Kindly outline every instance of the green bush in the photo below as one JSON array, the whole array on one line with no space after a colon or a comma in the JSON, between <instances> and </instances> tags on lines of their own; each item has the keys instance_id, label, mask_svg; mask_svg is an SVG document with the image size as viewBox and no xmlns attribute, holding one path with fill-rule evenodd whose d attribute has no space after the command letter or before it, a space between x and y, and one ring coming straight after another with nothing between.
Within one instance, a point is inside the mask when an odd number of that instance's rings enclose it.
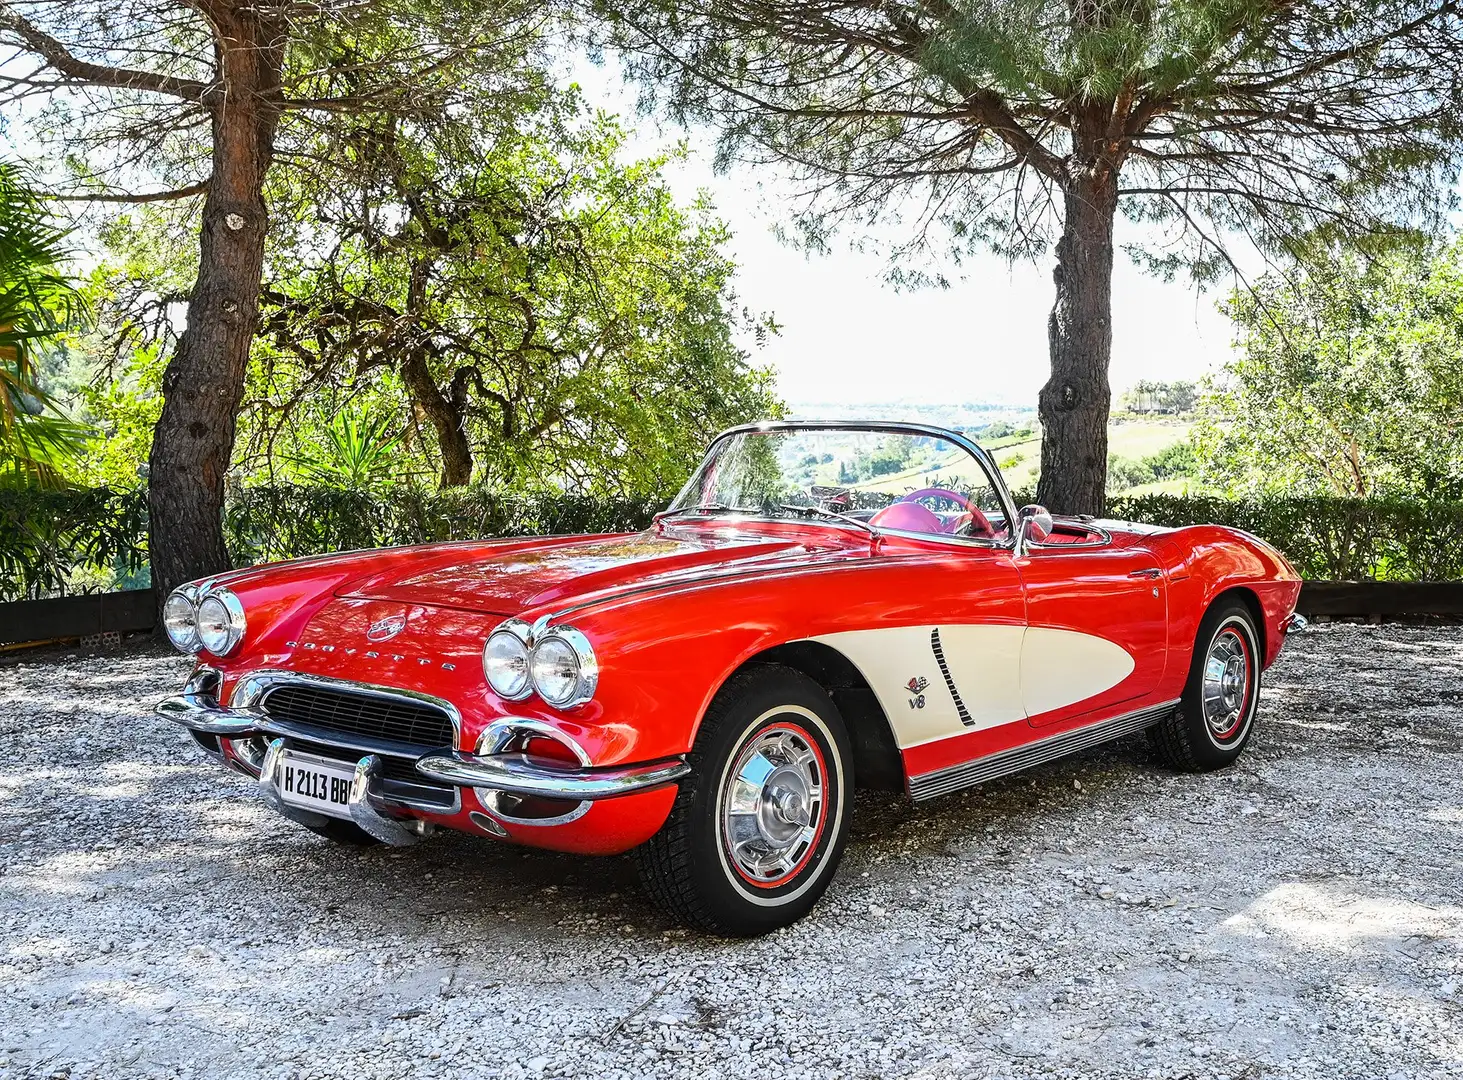
<instances>
[{"instance_id":1,"label":"green bush","mask_svg":"<svg viewBox=\"0 0 1463 1080\"><path fill-rule=\"evenodd\" d=\"M236 563L244 565L324 552L443 541L519 535L549 535L635 531L648 525L654 513L669 503L671 495L637 499L586 498L560 495L519 496L498 494L481 488L458 488L443 492L401 489L386 495L318 487L275 485L247 488L227 503L224 530Z\"/></svg>"},{"instance_id":2,"label":"green bush","mask_svg":"<svg viewBox=\"0 0 1463 1080\"><path fill-rule=\"evenodd\" d=\"M1463 503L1401 499L1354 499L1319 497L1231 500L1218 497L1157 495L1118 496L1108 500L1108 517L1172 526L1208 522L1238 528L1263 538L1282 550L1305 578L1317 580L1396 580L1439 581L1463 579Z\"/></svg>"},{"instance_id":3,"label":"green bush","mask_svg":"<svg viewBox=\"0 0 1463 1080\"><path fill-rule=\"evenodd\" d=\"M0 602L100 588L105 590L147 586L146 495L141 491L114 491L107 488L44 490L33 487L0 488Z\"/></svg>"},{"instance_id":4,"label":"green bush","mask_svg":"<svg viewBox=\"0 0 1463 1080\"><path fill-rule=\"evenodd\" d=\"M225 531L237 565L343 550L501 536L635 531L648 525L653 514L669 502L670 495L630 499L594 499L560 495L512 496L471 487L444 492L405 489L375 494L321 487L279 485L248 488L230 497L225 512ZM1147 495L1110 498L1108 517L1172 526L1208 522L1239 528L1264 538L1282 549L1306 578L1322 580L1463 580L1463 503L1393 499L1294 498L1236 501L1213 497ZM146 492L97 489L60 491L0 490L0 601L95 589L147 587Z\"/></svg>"}]
</instances>

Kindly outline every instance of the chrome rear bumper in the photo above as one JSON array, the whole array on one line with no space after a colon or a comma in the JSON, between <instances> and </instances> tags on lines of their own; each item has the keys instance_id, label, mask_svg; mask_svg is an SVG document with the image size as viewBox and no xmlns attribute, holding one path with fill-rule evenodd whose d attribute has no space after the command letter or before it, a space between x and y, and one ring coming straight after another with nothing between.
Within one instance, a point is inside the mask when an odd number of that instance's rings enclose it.
<instances>
[{"instance_id":1,"label":"chrome rear bumper","mask_svg":"<svg viewBox=\"0 0 1463 1080\"><path fill-rule=\"evenodd\" d=\"M1303 632L1308 626L1308 620L1297 612L1293 613L1283 620L1280 627L1282 634L1288 636L1292 634Z\"/></svg>"}]
</instances>

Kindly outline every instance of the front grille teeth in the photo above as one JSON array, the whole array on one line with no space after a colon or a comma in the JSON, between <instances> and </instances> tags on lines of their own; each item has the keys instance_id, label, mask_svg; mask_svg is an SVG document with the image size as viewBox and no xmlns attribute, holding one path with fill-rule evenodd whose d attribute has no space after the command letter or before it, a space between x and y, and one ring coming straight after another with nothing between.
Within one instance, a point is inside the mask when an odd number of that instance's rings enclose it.
<instances>
[{"instance_id":1,"label":"front grille teeth","mask_svg":"<svg viewBox=\"0 0 1463 1080\"><path fill-rule=\"evenodd\" d=\"M379 739L431 749L454 745L454 732L451 718L441 709L424 702L314 686L286 684L273 688L264 696L261 705L270 716L324 730Z\"/></svg>"}]
</instances>

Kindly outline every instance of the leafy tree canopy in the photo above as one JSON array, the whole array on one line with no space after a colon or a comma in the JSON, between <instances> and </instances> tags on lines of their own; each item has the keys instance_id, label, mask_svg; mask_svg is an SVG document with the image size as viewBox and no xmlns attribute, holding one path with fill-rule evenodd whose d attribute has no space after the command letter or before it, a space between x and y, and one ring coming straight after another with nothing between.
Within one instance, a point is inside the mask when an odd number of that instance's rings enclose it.
<instances>
[{"instance_id":1,"label":"leafy tree canopy","mask_svg":"<svg viewBox=\"0 0 1463 1080\"><path fill-rule=\"evenodd\" d=\"M1402 253L1371 264L1353 255L1338 254L1329 266L1269 276L1255 290L1235 293L1227 308L1237 327L1239 356L1228 365L1205 398L1207 411L1199 432L1206 480L1234 494L1420 495L1463 498L1463 241L1430 258Z\"/></svg>"},{"instance_id":2,"label":"leafy tree canopy","mask_svg":"<svg viewBox=\"0 0 1463 1080\"><path fill-rule=\"evenodd\" d=\"M601 0L650 96L722 129L724 160L779 161L802 180L807 194L793 225L811 244L824 244L834 226L885 217L904 238L893 254L896 278L920 278L926 253L990 248L1019 257L1055 249L1055 301L1049 324L1052 375L1038 399L1044 436L1038 498L1060 512L1102 512L1106 466L1114 222L1120 213L1156 231L1159 239L1132 252L1154 271L1210 279L1228 267L1227 246L1238 238L1282 259L1323 251L1339 240L1370 253L1432 233L1444 218L1463 147L1463 19L1454 0L890 0L659 0L630 4Z\"/></svg>"},{"instance_id":3,"label":"leafy tree canopy","mask_svg":"<svg viewBox=\"0 0 1463 1080\"><path fill-rule=\"evenodd\" d=\"M704 200L677 206L664 178L666 158L624 161L624 134L612 119L589 113L574 93L546 93L512 117L494 116L437 136L400 122L358 123L321 136L309 174L281 171L270 202L298 209L273 229L265 261L262 323L253 347L234 463L242 475L376 486L392 478L439 478L448 486L474 479L502 490L663 491L683 481L713 431L778 410L769 372L752 367L736 342L739 328L755 338L776 330L769 319L752 317L737 306L725 227ZM93 392L90 400L116 434L147 421L181 300L189 295L193 220L155 207L126 215L106 232L113 254L104 270L107 338L98 345L128 355L105 399Z\"/></svg>"}]
</instances>

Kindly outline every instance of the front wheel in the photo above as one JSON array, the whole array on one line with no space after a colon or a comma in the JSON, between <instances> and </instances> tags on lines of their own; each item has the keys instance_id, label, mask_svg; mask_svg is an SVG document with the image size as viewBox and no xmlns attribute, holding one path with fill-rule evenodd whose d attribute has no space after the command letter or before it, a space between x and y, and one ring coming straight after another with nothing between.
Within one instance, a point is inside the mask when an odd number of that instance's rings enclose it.
<instances>
[{"instance_id":1,"label":"front wheel","mask_svg":"<svg viewBox=\"0 0 1463 1080\"><path fill-rule=\"evenodd\" d=\"M841 856L851 809L853 781L848 735L834 704L817 684L793 669L761 664L737 674L721 690L707 712L687 760L693 772L682 782L666 825L636 853L642 879L652 899L680 921L707 932L731 936L754 936L791 924L807 912L827 888Z\"/></svg>"},{"instance_id":2,"label":"front wheel","mask_svg":"<svg viewBox=\"0 0 1463 1080\"><path fill-rule=\"evenodd\" d=\"M1197 636L1190 674L1177 713L1149 730L1151 743L1170 766L1192 772L1209 771L1229 766L1240 756L1250 737L1258 704L1260 686L1261 652L1254 618L1248 606L1235 599L1216 604L1203 618Z\"/></svg>"}]
</instances>

